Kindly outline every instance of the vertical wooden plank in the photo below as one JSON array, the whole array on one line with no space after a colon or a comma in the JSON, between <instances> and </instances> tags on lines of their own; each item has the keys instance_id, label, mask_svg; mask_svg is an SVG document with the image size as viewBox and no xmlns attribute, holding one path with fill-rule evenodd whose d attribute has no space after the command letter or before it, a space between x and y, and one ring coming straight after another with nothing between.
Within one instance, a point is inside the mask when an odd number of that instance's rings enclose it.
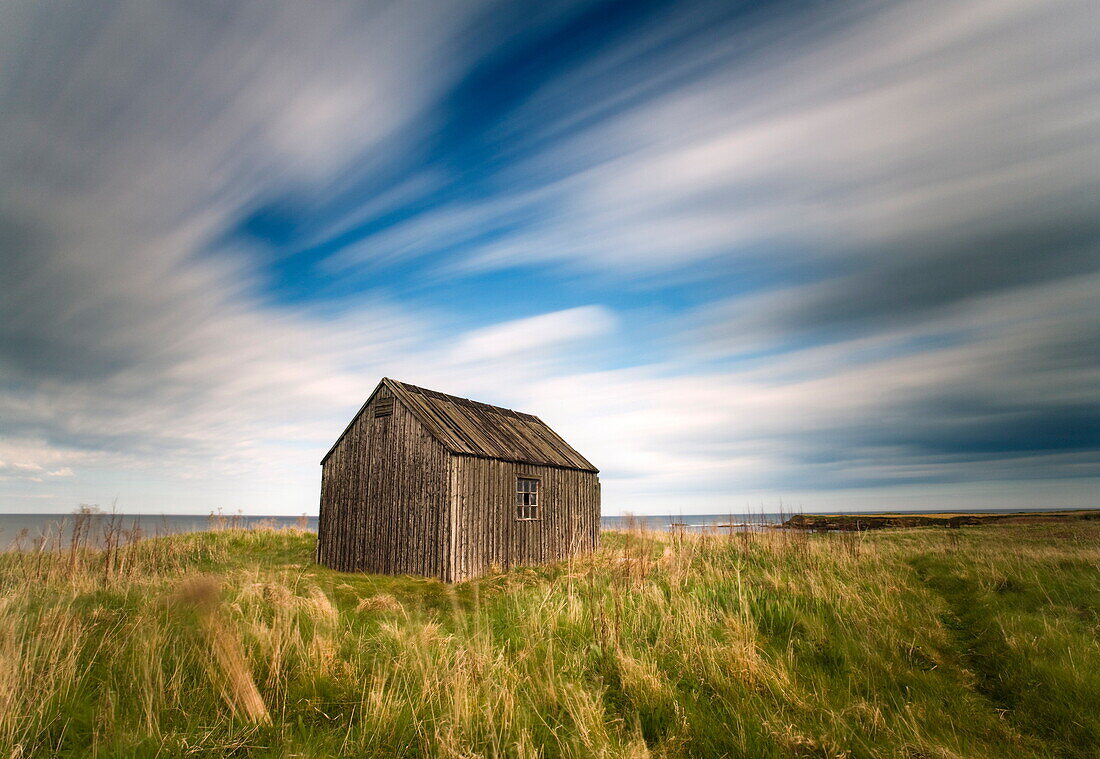
<instances>
[{"instance_id":1,"label":"vertical wooden plank","mask_svg":"<svg viewBox=\"0 0 1100 759\"><path fill-rule=\"evenodd\" d=\"M351 501L350 478L354 476L349 466L349 458L356 449L355 430L354 428L346 434L339 449L336 453L335 458L340 474L340 492L339 496L340 508L336 526L339 538L334 547L334 560L337 569L343 571L347 569L345 562L347 547L347 536L350 515L356 505Z\"/></svg>"},{"instance_id":2,"label":"vertical wooden plank","mask_svg":"<svg viewBox=\"0 0 1100 759\"><path fill-rule=\"evenodd\" d=\"M473 495L471 491L476 485L473 478L477 475L468 458L461 457L461 477L462 498L458 513L458 519L459 529L457 537L457 550L456 560L458 569L457 573L460 580L466 580L469 576L467 543L469 539L469 517Z\"/></svg>"},{"instance_id":3,"label":"vertical wooden plank","mask_svg":"<svg viewBox=\"0 0 1100 759\"><path fill-rule=\"evenodd\" d=\"M383 492L383 505L385 516L385 528L383 532L385 536L384 563L386 574L397 574L402 572L398 550L400 539L407 529L407 525L399 521L398 504L396 497L397 484L396 486L397 470L395 459L399 441L399 432L393 429L393 417L381 419L384 429L382 447L384 460L383 477L384 481Z\"/></svg>"},{"instance_id":4,"label":"vertical wooden plank","mask_svg":"<svg viewBox=\"0 0 1100 759\"><path fill-rule=\"evenodd\" d=\"M465 522L466 518L469 482L469 474L467 470L467 459L457 455L454 460L456 467L456 496L453 519L455 526L454 536L452 542L454 554L454 571L455 581L461 581L465 579L463 551L465 539L464 535L467 529Z\"/></svg>"},{"instance_id":5,"label":"vertical wooden plank","mask_svg":"<svg viewBox=\"0 0 1100 759\"><path fill-rule=\"evenodd\" d=\"M462 550L464 566L464 577L469 578L475 576L477 571L474 547L478 538L478 525L481 506L484 499L484 481L485 471L481 461L469 459L466 464L472 487L464 515L465 531L464 529Z\"/></svg>"},{"instance_id":6,"label":"vertical wooden plank","mask_svg":"<svg viewBox=\"0 0 1100 759\"><path fill-rule=\"evenodd\" d=\"M392 501L394 505L395 534L395 549L397 572L401 574L412 573L415 562L414 554L419 526L417 518L419 510L412 507L415 494L409 490L408 476L415 462L409 460L404 425L399 426L401 435L395 438L393 455L391 465L394 471ZM399 421L404 421L406 417L402 414Z\"/></svg>"},{"instance_id":7,"label":"vertical wooden plank","mask_svg":"<svg viewBox=\"0 0 1100 759\"><path fill-rule=\"evenodd\" d=\"M507 559L504 553L506 542L505 534L507 522L512 516L514 497L511 492L514 486L511 481L512 467L500 464L497 468L504 492L501 496L501 500L494 502L489 512L491 521L490 530L492 537L492 563L503 567L507 565Z\"/></svg>"},{"instance_id":8,"label":"vertical wooden plank","mask_svg":"<svg viewBox=\"0 0 1100 759\"><path fill-rule=\"evenodd\" d=\"M415 453L416 466L406 473L406 480L415 505L417 516L417 537L415 542L411 547L414 560L412 569L413 573L421 576L425 576L428 559L430 533L428 527L430 512L430 505L427 500L427 482L424 474L425 470L431 463L425 455L425 451L421 449L410 430L409 440Z\"/></svg>"},{"instance_id":9,"label":"vertical wooden plank","mask_svg":"<svg viewBox=\"0 0 1100 759\"><path fill-rule=\"evenodd\" d=\"M349 516L354 520L344 537L349 558L347 566L349 570L362 571L369 568L366 563L369 559L367 540L370 533L370 526L373 516L370 499L370 453L374 440L371 423L373 412L368 403L368 410L359 419L353 438L355 448L346 465L354 468L354 472L348 472L349 502L352 512Z\"/></svg>"},{"instance_id":10,"label":"vertical wooden plank","mask_svg":"<svg viewBox=\"0 0 1100 759\"><path fill-rule=\"evenodd\" d=\"M443 569L444 575L442 579L447 582L455 582L454 559L454 551L455 529L454 520L456 512L455 500L459 495L456 485L456 475L457 457L448 453L447 460L448 480L447 505L445 517L445 533Z\"/></svg>"},{"instance_id":11,"label":"vertical wooden plank","mask_svg":"<svg viewBox=\"0 0 1100 759\"><path fill-rule=\"evenodd\" d=\"M470 468L468 459L464 457L458 457L460 498L457 507L455 520L457 527L455 541L455 555L456 577L459 582L467 579L466 555L465 550L469 528L468 521L473 473Z\"/></svg>"},{"instance_id":12,"label":"vertical wooden plank","mask_svg":"<svg viewBox=\"0 0 1100 759\"><path fill-rule=\"evenodd\" d=\"M468 543L469 571L472 577L482 573L481 558L481 545L484 539L483 525L486 521L487 507L491 499L491 493L492 461L477 460L475 465L477 470L477 494L470 513L471 521L470 539Z\"/></svg>"}]
</instances>

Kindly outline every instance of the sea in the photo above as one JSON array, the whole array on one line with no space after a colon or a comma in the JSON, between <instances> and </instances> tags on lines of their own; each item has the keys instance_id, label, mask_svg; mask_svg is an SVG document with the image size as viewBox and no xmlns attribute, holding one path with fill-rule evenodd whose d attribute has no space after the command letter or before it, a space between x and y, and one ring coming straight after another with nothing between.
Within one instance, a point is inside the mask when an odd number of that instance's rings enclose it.
<instances>
[{"instance_id":1,"label":"sea","mask_svg":"<svg viewBox=\"0 0 1100 759\"><path fill-rule=\"evenodd\" d=\"M317 531L317 516L216 514L196 515L164 514L122 514L96 513L87 517L85 523L89 543L95 543L108 528L124 531L122 538L128 541L135 536L150 537L231 527L248 528L265 527L277 529L293 528ZM681 530L698 532L710 530L761 530L780 523L793 515L789 512L757 512L753 513L633 515L608 515L600 517L603 529L623 529L633 525L652 530ZM10 514L0 514L0 550L15 548L33 548L45 541L49 545L68 544L79 516L74 514ZM954 512L942 510L896 512L908 514L947 513L1011 513L1020 509L967 509ZM1034 508L1027 511L1054 511L1058 508Z\"/></svg>"},{"instance_id":2,"label":"sea","mask_svg":"<svg viewBox=\"0 0 1100 759\"><path fill-rule=\"evenodd\" d=\"M123 514L95 513L90 515L62 514L0 514L0 551L15 547L32 548L44 541L53 546L59 541L66 546L70 540L76 523L83 519L82 534L86 532L90 543L94 543L108 528L124 531L123 538L128 541L133 536L150 537L231 527L248 528L264 527L278 529L293 528L317 531L317 516L253 515L212 514L202 515L156 514ZM679 529L695 531L710 529L758 529L781 522L791 514L756 513L752 514L694 515L654 515L634 516L612 515L600 517L603 529L619 529L636 526L654 530Z\"/></svg>"}]
</instances>

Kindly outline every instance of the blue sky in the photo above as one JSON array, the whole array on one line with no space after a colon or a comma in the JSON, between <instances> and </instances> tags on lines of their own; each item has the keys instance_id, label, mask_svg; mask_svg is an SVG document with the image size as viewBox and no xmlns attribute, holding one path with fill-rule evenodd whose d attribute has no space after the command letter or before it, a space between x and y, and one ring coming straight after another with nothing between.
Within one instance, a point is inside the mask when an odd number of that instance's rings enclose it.
<instances>
[{"instance_id":1,"label":"blue sky","mask_svg":"<svg viewBox=\"0 0 1100 759\"><path fill-rule=\"evenodd\" d=\"M85 502L132 512L315 512L320 458L382 375L539 414L602 469L605 512L655 513L1100 505L1100 54L1098 5L1084 2L681 2L47 3L16 0L0 8L0 511L68 511Z\"/></svg>"}]
</instances>

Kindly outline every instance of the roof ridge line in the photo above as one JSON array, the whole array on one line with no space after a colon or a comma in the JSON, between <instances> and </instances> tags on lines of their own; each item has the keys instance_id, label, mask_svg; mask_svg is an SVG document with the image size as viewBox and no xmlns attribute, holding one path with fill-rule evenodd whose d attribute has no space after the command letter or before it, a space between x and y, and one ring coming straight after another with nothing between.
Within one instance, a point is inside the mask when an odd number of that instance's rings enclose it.
<instances>
[{"instance_id":1,"label":"roof ridge line","mask_svg":"<svg viewBox=\"0 0 1100 759\"><path fill-rule=\"evenodd\" d=\"M324 464L359 420L378 392L384 388L415 418L425 431L450 454L577 470L598 473L598 469L537 415L425 388L388 377L383 377L322 460Z\"/></svg>"},{"instance_id":2,"label":"roof ridge line","mask_svg":"<svg viewBox=\"0 0 1100 759\"><path fill-rule=\"evenodd\" d=\"M411 388L428 393L432 393L455 400L471 404L532 418L542 422L536 415L510 408L491 404L481 401L438 391L398 380L392 378L384 377L383 380L400 385L406 388Z\"/></svg>"}]
</instances>

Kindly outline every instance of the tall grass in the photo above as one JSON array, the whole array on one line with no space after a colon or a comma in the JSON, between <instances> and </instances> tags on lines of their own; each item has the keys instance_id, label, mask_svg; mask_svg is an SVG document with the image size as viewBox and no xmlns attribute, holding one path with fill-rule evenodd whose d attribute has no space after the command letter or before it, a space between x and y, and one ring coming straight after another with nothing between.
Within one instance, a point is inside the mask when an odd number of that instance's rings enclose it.
<instances>
[{"instance_id":1,"label":"tall grass","mask_svg":"<svg viewBox=\"0 0 1100 759\"><path fill-rule=\"evenodd\" d=\"M0 756L114 756L909 757L1094 757L1100 738L1100 645L1100 524L1053 525L815 535L789 531L653 532L638 528L607 534L598 553L556 567L514 570L453 587L429 580L334 573L311 564L314 536L299 530L233 529L99 545L65 545L0 554Z\"/></svg>"}]
</instances>

